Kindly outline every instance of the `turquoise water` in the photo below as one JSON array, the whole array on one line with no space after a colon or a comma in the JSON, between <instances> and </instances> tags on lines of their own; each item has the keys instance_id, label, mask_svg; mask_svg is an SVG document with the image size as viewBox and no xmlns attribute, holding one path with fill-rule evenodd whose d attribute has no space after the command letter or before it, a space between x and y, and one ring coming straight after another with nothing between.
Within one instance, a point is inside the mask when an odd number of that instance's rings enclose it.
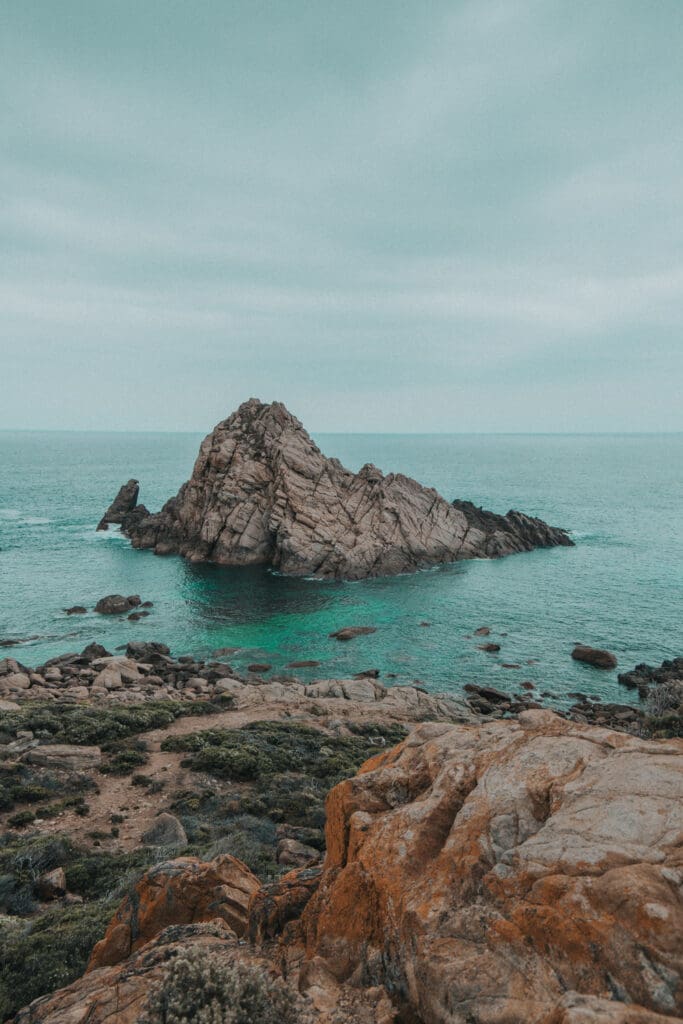
<instances>
[{"instance_id":1,"label":"turquoise water","mask_svg":"<svg viewBox=\"0 0 683 1024\"><path fill-rule=\"evenodd\" d=\"M616 683L616 672L600 672L570 661L574 641L613 649L623 669L683 653L681 586L683 582L683 435L640 436L410 435L317 435L321 448L355 470L370 460L386 471L400 470L436 487L447 498L465 497L501 513L513 506L571 530L577 545L490 561L464 562L411 576L347 583L290 580L262 571L199 566L134 550L118 532L95 533L95 525L121 483L133 475L141 481L141 501L154 510L189 476L202 435L0 432L0 639L38 637L4 651L31 665L96 640L112 649L132 638L162 640L177 654L207 655L220 646L240 648L230 662L237 667L264 660L280 670L291 660L318 658L322 668L296 673L306 678L344 675L375 667L404 681L419 679L433 690L456 690L471 680L511 690L527 679L563 698L573 689L623 700L631 695ZM138 593L155 604L150 618L137 623L113 617L66 617L61 609L77 603L92 607L99 597L111 592ZM355 624L375 624L378 633L343 644L327 638L332 629ZM484 654L466 634L485 624L502 647L500 655Z\"/></svg>"}]
</instances>

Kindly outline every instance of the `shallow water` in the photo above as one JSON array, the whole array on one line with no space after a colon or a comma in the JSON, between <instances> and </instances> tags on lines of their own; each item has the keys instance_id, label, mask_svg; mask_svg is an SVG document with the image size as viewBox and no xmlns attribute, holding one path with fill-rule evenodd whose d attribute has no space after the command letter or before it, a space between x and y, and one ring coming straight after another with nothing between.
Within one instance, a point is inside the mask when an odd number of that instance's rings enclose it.
<instances>
[{"instance_id":1,"label":"shallow water","mask_svg":"<svg viewBox=\"0 0 683 1024\"><path fill-rule=\"evenodd\" d=\"M463 562L410 576L345 583L285 579L264 570L198 566L132 549L117 531L95 533L96 523L122 482L133 476L141 481L141 501L154 510L189 476L202 435L0 432L0 639L38 637L2 651L32 665L95 640L112 649L132 638L163 640L177 653L207 654L219 647L240 648L230 662L237 667L265 660L281 671L292 660L319 659L320 669L296 671L303 678L339 676L374 667L403 681L418 679L433 690L457 690L470 680L513 691L525 679L563 699L574 689L620 701L633 696L616 683L616 672L602 672L570 661L573 642L605 646L616 653L622 669L682 654L683 508L683 435L316 435L320 448L355 470L368 460L386 471L402 471L439 490L446 498L465 497L501 513L514 507L570 529L577 545L496 560ZM66 617L61 609L77 603L92 607L99 597L112 592L135 593L155 603L150 617L135 624L118 617ZM344 644L327 638L332 629L355 624L375 624L377 633ZM501 654L485 654L467 634L488 624Z\"/></svg>"}]
</instances>

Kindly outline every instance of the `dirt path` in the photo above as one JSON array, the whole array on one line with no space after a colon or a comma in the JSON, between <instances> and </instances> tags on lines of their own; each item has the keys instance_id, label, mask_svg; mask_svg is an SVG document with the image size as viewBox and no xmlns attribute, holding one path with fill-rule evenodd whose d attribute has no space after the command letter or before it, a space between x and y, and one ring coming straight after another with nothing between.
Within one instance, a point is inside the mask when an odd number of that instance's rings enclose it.
<instances>
[{"instance_id":1,"label":"dirt path","mask_svg":"<svg viewBox=\"0 0 683 1024\"><path fill-rule=\"evenodd\" d=\"M305 713L297 706L294 710L291 703L265 703L249 709L227 711L201 717L180 717L168 726L139 734L137 738L147 743L149 761L139 769L139 773L164 786L159 793L149 793L146 787L132 784L132 776L95 775L99 792L85 795L90 813L83 818L70 809L53 819L36 821L35 826L45 833L65 833L78 844L89 845L93 842L92 833L103 833L109 836L112 828L112 815L121 815L125 820L118 825L119 836L98 840L103 850L129 851L139 847L142 834L148 829L154 818L168 802L170 793L176 790L196 787L197 775L181 765L184 754L160 751L162 742L168 736L190 734L213 728L238 728L255 721L293 720L326 731L326 724L336 711L343 711L343 717L348 720L367 719L367 706L349 707L350 702L329 700L331 715L323 717Z\"/></svg>"}]
</instances>

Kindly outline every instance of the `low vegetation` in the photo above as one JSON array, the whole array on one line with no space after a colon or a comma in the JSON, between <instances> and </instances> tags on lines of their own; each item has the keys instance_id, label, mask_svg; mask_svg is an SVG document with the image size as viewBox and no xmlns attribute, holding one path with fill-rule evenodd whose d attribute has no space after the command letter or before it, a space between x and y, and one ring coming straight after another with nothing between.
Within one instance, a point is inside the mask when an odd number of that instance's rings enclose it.
<instances>
[{"instance_id":1,"label":"low vegetation","mask_svg":"<svg viewBox=\"0 0 683 1024\"><path fill-rule=\"evenodd\" d=\"M177 954L166 966L162 981L151 993L146 1015L140 1024L263 1024L305 1024L308 1018L302 999L281 981L271 978L262 970L248 964L227 962L215 955L207 955L202 949L190 949Z\"/></svg>"}]
</instances>

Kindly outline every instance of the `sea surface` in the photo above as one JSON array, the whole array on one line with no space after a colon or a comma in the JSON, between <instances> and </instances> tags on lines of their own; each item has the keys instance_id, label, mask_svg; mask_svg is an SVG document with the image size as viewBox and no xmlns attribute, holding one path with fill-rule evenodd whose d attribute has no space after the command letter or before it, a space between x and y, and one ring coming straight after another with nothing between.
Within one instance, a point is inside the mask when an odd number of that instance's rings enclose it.
<instances>
[{"instance_id":1,"label":"sea surface","mask_svg":"<svg viewBox=\"0 0 683 1024\"><path fill-rule=\"evenodd\" d=\"M216 648L237 647L229 662L240 670L255 661L272 663L274 673L296 659L318 659L319 669L296 672L304 679L338 677L377 667L384 682L420 680L430 690L457 691L470 680L513 692L524 679L555 695L546 702L563 704L574 690L610 699L633 700L633 694L618 685L616 675L572 662L569 654L575 641L614 650L621 670L683 654L683 435L315 435L322 450L355 470L369 460L386 471L402 471L439 490L446 498L464 497L500 513L514 507L569 529L577 545L494 560L466 561L412 575L349 583L286 579L264 570L200 566L132 549L116 528L98 533L94 527L120 485L132 476L141 480L141 500L154 511L189 477L201 438L199 434L138 433L0 432L0 638L22 641L0 651L31 666L95 640L114 650L131 638L165 641L175 654L210 655ZM91 609L102 595L136 593L155 604L149 617L139 622L94 614L66 617L63 608L80 603ZM331 631L347 625L376 625L377 633L344 643L327 638ZM482 653L472 631L486 624L501 654Z\"/></svg>"}]
</instances>

